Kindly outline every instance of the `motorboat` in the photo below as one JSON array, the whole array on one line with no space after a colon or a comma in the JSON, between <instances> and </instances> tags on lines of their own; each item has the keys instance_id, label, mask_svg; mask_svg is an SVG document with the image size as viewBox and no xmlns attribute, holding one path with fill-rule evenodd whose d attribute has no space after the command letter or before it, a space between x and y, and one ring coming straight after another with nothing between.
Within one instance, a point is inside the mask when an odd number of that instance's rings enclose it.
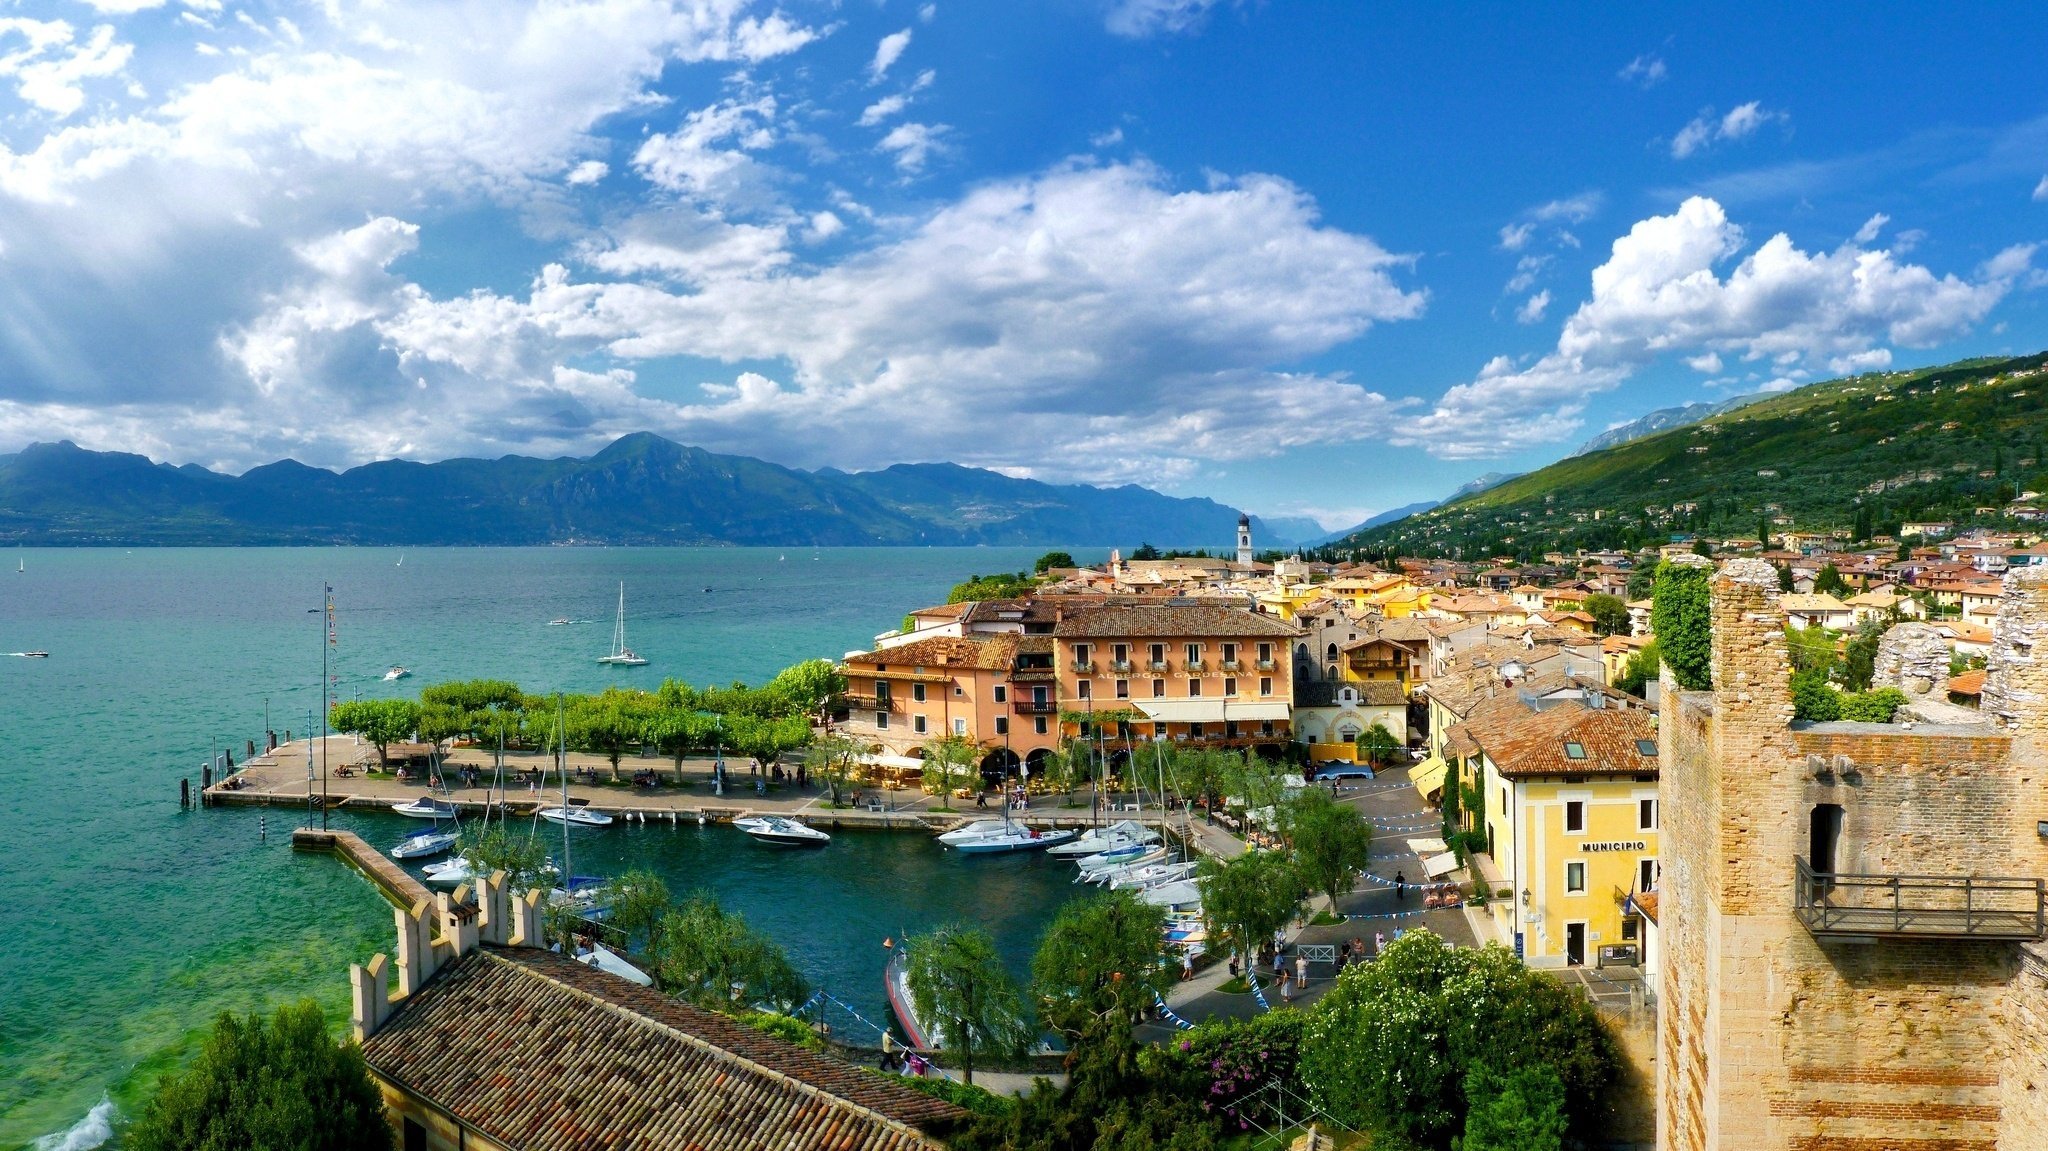
<instances>
[{"instance_id":1,"label":"motorboat","mask_svg":"<svg viewBox=\"0 0 2048 1151\"><path fill-rule=\"evenodd\" d=\"M572 624L574 621L565 617L563 618L558 618L548 621L548 626L563 626Z\"/></svg>"},{"instance_id":2,"label":"motorboat","mask_svg":"<svg viewBox=\"0 0 2048 1151\"><path fill-rule=\"evenodd\" d=\"M618 666L645 666L649 661L633 652L626 644L624 586L622 581L619 587L619 594L614 639L610 654L599 658L597 663Z\"/></svg>"},{"instance_id":3,"label":"motorboat","mask_svg":"<svg viewBox=\"0 0 2048 1151\"><path fill-rule=\"evenodd\" d=\"M466 857L458 856L450 859L427 865L422 872L422 881L429 887L452 889L475 881L477 877L473 866Z\"/></svg>"},{"instance_id":4,"label":"motorboat","mask_svg":"<svg viewBox=\"0 0 2048 1151\"><path fill-rule=\"evenodd\" d=\"M1133 889L1141 890L1191 877L1198 866L1193 862L1170 863L1161 861L1121 870L1109 879L1108 885L1112 890Z\"/></svg>"},{"instance_id":5,"label":"motorboat","mask_svg":"<svg viewBox=\"0 0 2048 1151\"><path fill-rule=\"evenodd\" d=\"M1199 906L1202 897L1196 879L1188 878L1139 891L1138 898L1151 905L1172 908Z\"/></svg>"},{"instance_id":6,"label":"motorboat","mask_svg":"<svg viewBox=\"0 0 2048 1151\"><path fill-rule=\"evenodd\" d=\"M732 821L733 826L760 842L781 846L823 846L830 842L831 836L797 820L778 815L743 817Z\"/></svg>"},{"instance_id":7,"label":"motorboat","mask_svg":"<svg viewBox=\"0 0 2048 1151\"><path fill-rule=\"evenodd\" d=\"M539 817L561 825L597 828L610 826L614 821L610 815L584 807L558 805L541 809L536 813Z\"/></svg>"},{"instance_id":8,"label":"motorboat","mask_svg":"<svg viewBox=\"0 0 2048 1151\"><path fill-rule=\"evenodd\" d=\"M1060 856L1086 856L1136 843L1157 843L1160 839L1159 833L1134 820L1125 820L1105 827L1091 829L1075 839L1049 850L1048 854Z\"/></svg>"},{"instance_id":9,"label":"motorboat","mask_svg":"<svg viewBox=\"0 0 2048 1151\"><path fill-rule=\"evenodd\" d=\"M653 986L653 978L601 943L592 943L586 948L579 948L574 958L578 962L643 986Z\"/></svg>"},{"instance_id":10,"label":"motorboat","mask_svg":"<svg viewBox=\"0 0 2048 1151\"><path fill-rule=\"evenodd\" d=\"M914 998L908 984L908 958L906 949L899 947L891 953L885 968L885 993L894 1018L913 1049L927 1051L932 1050L936 1036L926 1028L917 1015Z\"/></svg>"},{"instance_id":11,"label":"motorboat","mask_svg":"<svg viewBox=\"0 0 2048 1151\"><path fill-rule=\"evenodd\" d=\"M382 677L383 681L393 681L408 677L412 674L408 668L398 665L392 665Z\"/></svg>"},{"instance_id":12,"label":"motorboat","mask_svg":"<svg viewBox=\"0 0 2048 1151\"><path fill-rule=\"evenodd\" d=\"M50 657L48 651L36 650L18 653L21 656L27 658L40 658L45 659Z\"/></svg>"},{"instance_id":13,"label":"motorboat","mask_svg":"<svg viewBox=\"0 0 2048 1151\"><path fill-rule=\"evenodd\" d=\"M459 839L459 833L453 830L443 831L437 829L409 837L390 850L390 854L394 859L405 860L427 858L444 853L452 848Z\"/></svg>"},{"instance_id":14,"label":"motorboat","mask_svg":"<svg viewBox=\"0 0 2048 1151\"><path fill-rule=\"evenodd\" d=\"M456 818L457 810L453 804L432 796L422 796L413 800L393 804L391 808L396 813L407 817L439 820Z\"/></svg>"},{"instance_id":15,"label":"motorboat","mask_svg":"<svg viewBox=\"0 0 2048 1151\"><path fill-rule=\"evenodd\" d=\"M1020 823L992 820L980 820L939 836L940 843L964 854L987 854L1016 851L1045 849L1075 838L1076 831L1040 830Z\"/></svg>"},{"instance_id":16,"label":"motorboat","mask_svg":"<svg viewBox=\"0 0 2048 1151\"><path fill-rule=\"evenodd\" d=\"M1135 863L1143 856L1156 849L1148 845L1135 843L1103 851L1077 860L1077 865L1084 876L1094 872L1109 870Z\"/></svg>"},{"instance_id":17,"label":"motorboat","mask_svg":"<svg viewBox=\"0 0 2048 1151\"><path fill-rule=\"evenodd\" d=\"M1169 853L1164 846L1135 845L1140 853L1110 866L1083 870L1077 878L1082 881L1100 885L1105 885L1122 876L1149 866L1165 862Z\"/></svg>"}]
</instances>

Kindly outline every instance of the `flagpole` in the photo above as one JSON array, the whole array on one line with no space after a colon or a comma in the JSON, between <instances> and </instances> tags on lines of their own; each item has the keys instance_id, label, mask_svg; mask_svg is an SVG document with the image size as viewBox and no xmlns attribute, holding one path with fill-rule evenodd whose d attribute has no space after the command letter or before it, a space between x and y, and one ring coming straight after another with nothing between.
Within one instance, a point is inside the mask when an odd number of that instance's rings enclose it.
<instances>
[{"instance_id":1,"label":"flagpole","mask_svg":"<svg viewBox=\"0 0 2048 1151\"><path fill-rule=\"evenodd\" d=\"M322 646L323 657L322 664L320 711L321 749L321 825L323 831L328 829L328 778L332 773L326 746L329 696L329 652L335 643L334 614L331 585L323 584L324 610L326 629L325 641Z\"/></svg>"}]
</instances>

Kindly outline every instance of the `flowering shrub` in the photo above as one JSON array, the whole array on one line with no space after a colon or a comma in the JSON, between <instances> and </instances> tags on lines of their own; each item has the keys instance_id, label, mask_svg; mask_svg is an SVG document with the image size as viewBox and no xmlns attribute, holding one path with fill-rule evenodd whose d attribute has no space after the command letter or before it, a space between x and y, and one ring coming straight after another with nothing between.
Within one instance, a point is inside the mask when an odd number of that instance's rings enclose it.
<instances>
[{"instance_id":1,"label":"flowering shrub","mask_svg":"<svg viewBox=\"0 0 2048 1151\"><path fill-rule=\"evenodd\" d=\"M1253 1123L1267 1123L1272 1102L1266 1086L1277 1081L1302 1092L1297 1080L1302 1037L1310 1013L1278 1010L1241 1021L1232 1020L1204 1024L1185 1033L1174 1046L1176 1070L1191 1091L1198 1093L1203 1111L1220 1119L1227 1134L1249 1130Z\"/></svg>"}]
</instances>

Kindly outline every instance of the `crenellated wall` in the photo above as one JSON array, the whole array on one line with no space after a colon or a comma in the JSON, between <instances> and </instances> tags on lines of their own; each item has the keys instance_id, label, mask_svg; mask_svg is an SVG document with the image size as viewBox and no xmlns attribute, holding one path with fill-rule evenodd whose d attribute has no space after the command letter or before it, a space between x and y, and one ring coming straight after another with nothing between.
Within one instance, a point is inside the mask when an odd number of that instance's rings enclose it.
<instances>
[{"instance_id":1,"label":"crenellated wall","mask_svg":"<svg viewBox=\"0 0 2048 1151\"><path fill-rule=\"evenodd\" d=\"M352 1032L359 1043L376 1032L399 1002L425 985L441 967L475 950L483 942L506 946L542 946L542 892L536 888L515 897L508 890L507 875L501 870L480 881L472 904L468 885L393 910L397 936L397 991L393 995L386 954L375 955L368 964L351 965Z\"/></svg>"},{"instance_id":2,"label":"crenellated wall","mask_svg":"<svg viewBox=\"0 0 2048 1151\"><path fill-rule=\"evenodd\" d=\"M2048 848L2034 826L2048 811L2040 785L2041 750L2048 730L2048 670L2031 645L2048 639L2048 572L2010 577L1990 679L1999 682L1999 726L1956 728L1794 723L1775 572L1761 562L1735 560L1713 580L1713 691L1669 696L1661 729L1664 868L1660 926L1664 955L1658 1093L1658 1146L1676 1151L1988 1151L2048 1147L2048 1043L2048 965L2017 941L1814 935L1795 914L1797 863L1813 853L1815 805L1840 805L1833 873L2027 877L2048 876Z\"/></svg>"}]
</instances>

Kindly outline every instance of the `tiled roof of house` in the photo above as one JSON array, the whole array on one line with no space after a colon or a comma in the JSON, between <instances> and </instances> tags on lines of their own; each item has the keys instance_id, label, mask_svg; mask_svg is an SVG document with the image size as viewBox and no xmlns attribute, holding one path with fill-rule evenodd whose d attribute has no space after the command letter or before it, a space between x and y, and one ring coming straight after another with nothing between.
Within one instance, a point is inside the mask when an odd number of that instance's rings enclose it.
<instances>
[{"instance_id":1,"label":"tiled roof of house","mask_svg":"<svg viewBox=\"0 0 2048 1151\"><path fill-rule=\"evenodd\" d=\"M1780 607L1787 612L1841 612L1849 610L1847 604L1831 594L1824 593L1810 594L1787 593L1780 597Z\"/></svg>"},{"instance_id":2,"label":"tiled roof of house","mask_svg":"<svg viewBox=\"0 0 2048 1151\"><path fill-rule=\"evenodd\" d=\"M486 948L453 962L404 1002L363 1045L369 1067L501 1145L526 1151L585 1151L592 1148L677 1149L766 1146L795 1151L900 1151L943 1147L937 1138L966 1116L959 1108L744 1025L543 950Z\"/></svg>"},{"instance_id":3,"label":"tiled roof of house","mask_svg":"<svg viewBox=\"0 0 2048 1151\"><path fill-rule=\"evenodd\" d=\"M1549 701L1532 708L1528 698L1543 694L1536 680L1518 689L1505 689L1472 710L1460 727L1479 745L1504 777L1655 774L1658 770L1658 757L1644 754L1642 746L1656 746L1656 730L1645 708L1606 706L1595 709L1576 699Z\"/></svg>"},{"instance_id":4,"label":"tiled roof of house","mask_svg":"<svg viewBox=\"0 0 2048 1151\"><path fill-rule=\"evenodd\" d=\"M1950 694L1968 696L1981 696L1987 672L1982 669L1972 669L1949 679L1947 689Z\"/></svg>"},{"instance_id":5,"label":"tiled roof of house","mask_svg":"<svg viewBox=\"0 0 2048 1151\"><path fill-rule=\"evenodd\" d=\"M1368 706L1402 706L1407 702L1407 694L1404 688L1399 682L1391 680L1369 680L1350 685L1357 689L1362 703Z\"/></svg>"},{"instance_id":6,"label":"tiled roof of house","mask_svg":"<svg viewBox=\"0 0 2048 1151\"><path fill-rule=\"evenodd\" d=\"M1148 605L1103 607L1071 614L1054 627L1054 635L1061 638L1122 637L1182 637L1199 638L1228 636L1295 637L1299 630L1273 618L1243 610L1211 605Z\"/></svg>"},{"instance_id":7,"label":"tiled roof of house","mask_svg":"<svg viewBox=\"0 0 2048 1151\"><path fill-rule=\"evenodd\" d=\"M1017 649L1017 636L1004 634L981 637L938 636L847 657L847 664L870 666L882 665L925 668L958 667L998 670L1010 667Z\"/></svg>"}]
</instances>

